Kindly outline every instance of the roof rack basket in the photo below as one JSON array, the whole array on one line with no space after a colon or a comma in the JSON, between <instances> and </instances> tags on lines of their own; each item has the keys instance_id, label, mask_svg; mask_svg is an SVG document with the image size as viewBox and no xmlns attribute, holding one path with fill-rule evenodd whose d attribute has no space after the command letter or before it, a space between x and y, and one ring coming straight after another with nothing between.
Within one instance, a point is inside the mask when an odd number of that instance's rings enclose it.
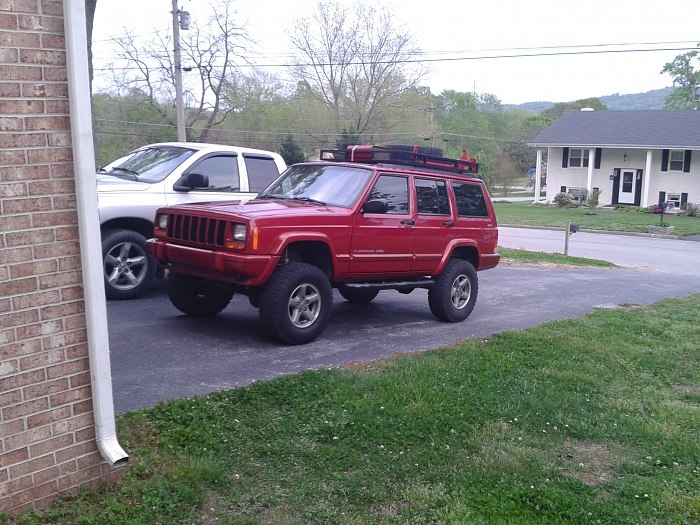
<instances>
[{"instance_id":1,"label":"roof rack basket","mask_svg":"<svg viewBox=\"0 0 700 525\"><path fill-rule=\"evenodd\" d=\"M414 146L413 151L389 149L385 147L370 145L349 146L344 150L320 150L320 160L325 161L346 162L366 164L389 164L442 170L464 174L476 174L478 170L478 164L475 158L468 158L466 150L464 151L461 159L452 159L418 152L420 147Z\"/></svg>"}]
</instances>

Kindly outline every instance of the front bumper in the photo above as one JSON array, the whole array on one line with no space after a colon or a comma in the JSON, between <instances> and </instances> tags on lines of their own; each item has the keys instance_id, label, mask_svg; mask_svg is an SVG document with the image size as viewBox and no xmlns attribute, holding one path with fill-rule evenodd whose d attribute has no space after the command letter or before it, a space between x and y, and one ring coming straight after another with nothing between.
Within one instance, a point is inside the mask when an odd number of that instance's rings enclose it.
<instances>
[{"instance_id":1,"label":"front bumper","mask_svg":"<svg viewBox=\"0 0 700 525\"><path fill-rule=\"evenodd\" d=\"M279 262L280 257L272 255L257 255L216 251L174 244L158 239L148 239L147 248L150 255L156 259L168 270L208 278L219 281L250 286L259 286L265 283Z\"/></svg>"}]
</instances>

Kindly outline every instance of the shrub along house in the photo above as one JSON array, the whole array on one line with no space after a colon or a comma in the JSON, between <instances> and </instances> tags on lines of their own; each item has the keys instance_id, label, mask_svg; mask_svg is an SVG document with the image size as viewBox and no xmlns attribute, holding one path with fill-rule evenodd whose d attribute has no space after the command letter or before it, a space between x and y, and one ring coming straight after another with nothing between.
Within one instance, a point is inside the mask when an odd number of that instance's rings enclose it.
<instances>
[{"instance_id":1,"label":"shrub along house","mask_svg":"<svg viewBox=\"0 0 700 525\"><path fill-rule=\"evenodd\" d=\"M596 190L600 190L599 205L625 205L647 207L664 201L669 209L685 208L686 203L700 203L700 111L594 111L585 109L580 112L568 112L527 144L537 148L537 183L540 179L544 149L547 150L547 180L546 200L551 202L558 193L569 193L578 200Z\"/></svg>"}]
</instances>

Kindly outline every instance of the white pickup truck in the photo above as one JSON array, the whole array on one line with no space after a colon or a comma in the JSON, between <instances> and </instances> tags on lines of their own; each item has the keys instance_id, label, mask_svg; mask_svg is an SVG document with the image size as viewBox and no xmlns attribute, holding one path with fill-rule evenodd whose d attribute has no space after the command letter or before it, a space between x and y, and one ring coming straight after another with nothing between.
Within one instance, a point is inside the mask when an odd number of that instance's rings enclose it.
<instances>
[{"instance_id":1,"label":"white pickup truck","mask_svg":"<svg viewBox=\"0 0 700 525\"><path fill-rule=\"evenodd\" d=\"M129 153L99 169L97 175L98 208L100 217L105 286L107 299L133 299L144 293L156 275L156 261L147 255L146 239L152 237L155 212L160 207L191 202L212 201L246 201L253 198L279 176L286 166L281 156L274 152L234 146L196 143L159 143L145 146Z\"/></svg>"}]
</instances>

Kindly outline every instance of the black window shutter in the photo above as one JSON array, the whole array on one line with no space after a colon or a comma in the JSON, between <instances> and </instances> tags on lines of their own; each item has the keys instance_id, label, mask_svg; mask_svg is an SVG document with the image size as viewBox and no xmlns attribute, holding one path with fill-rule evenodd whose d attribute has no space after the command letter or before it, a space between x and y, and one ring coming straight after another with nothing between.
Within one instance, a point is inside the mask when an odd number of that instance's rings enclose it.
<instances>
[{"instance_id":1,"label":"black window shutter","mask_svg":"<svg viewBox=\"0 0 700 525\"><path fill-rule=\"evenodd\" d=\"M594 168L596 169L600 169L601 165L602 152L602 148L596 148L595 153L595 161Z\"/></svg>"},{"instance_id":2,"label":"black window shutter","mask_svg":"<svg viewBox=\"0 0 700 525\"><path fill-rule=\"evenodd\" d=\"M565 186L561 186L560 188L560 192L562 193L566 193L567 189L567 187Z\"/></svg>"},{"instance_id":3,"label":"black window shutter","mask_svg":"<svg viewBox=\"0 0 700 525\"><path fill-rule=\"evenodd\" d=\"M562 161L562 168L567 168L568 166L569 148L564 146L563 150Z\"/></svg>"},{"instance_id":4,"label":"black window shutter","mask_svg":"<svg viewBox=\"0 0 700 525\"><path fill-rule=\"evenodd\" d=\"M690 168L691 160L692 150L685 150L684 159L683 172L687 172L686 173L690 172Z\"/></svg>"},{"instance_id":5,"label":"black window shutter","mask_svg":"<svg viewBox=\"0 0 700 525\"><path fill-rule=\"evenodd\" d=\"M662 191L660 191L659 194L659 198L658 202L659 206L664 206L666 199L666 192Z\"/></svg>"},{"instance_id":6,"label":"black window shutter","mask_svg":"<svg viewBox=\"0 0 700 525\"><path fill-rule=\"evenodd\" d=\"M688 193L683 193L681 194L681 198L680 205L681 209L686 209L687 205L688 195Z\"/></svg>"},{"instance_id":7,"label":"black window shutter","mask_svg":"<svg viewBox=\"0 0 700 525\"><path fill-rule=\"evenodd\" d=\"M669 155L669 150L665 148L662 152L661 171L668 171Z\"/></svg>"}]
</instances>

